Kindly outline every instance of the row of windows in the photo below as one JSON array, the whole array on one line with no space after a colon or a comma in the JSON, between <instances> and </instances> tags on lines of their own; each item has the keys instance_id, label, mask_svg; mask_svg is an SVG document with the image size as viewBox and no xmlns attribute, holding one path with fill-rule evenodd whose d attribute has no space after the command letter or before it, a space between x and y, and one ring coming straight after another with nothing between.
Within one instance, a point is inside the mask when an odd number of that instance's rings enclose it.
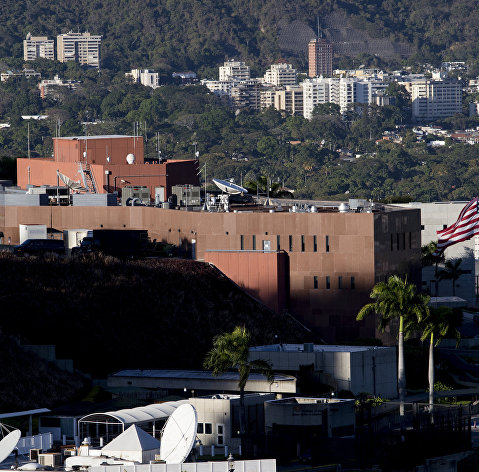
<instances>
[{"instance_id":1,"label":"row of windows","mask_svg":"<svg viewBox=\"0 0 479 472\"><path fill-rule=\"evenodd\" d=\"M289 252L294 252L293 235L288 235L288 248ZM324 248L325 252L330 252L330 240L327 234L324 241ZM306 252L306 246L305 235L301 235L301 252ZM313 237L313 252L318 252L318 239L315 234ZM262 250L270 250L271 240L263 240L263 245ZM240 249L245 251L245 240L244 235L240 235ZM276 235L276 247L278 251L281 250L281 239L280 235ZM252 235L252 251L257 249L256 235Z\"/></svg>"},{"instance_id":2,"label":"row of windows","mask_svg":"<svg viewBox=\"0 0 479 472\"><path fill-rule=\"evenodd\" d=\"M390 249L391 251L398 250L405 250L406 248L406 240L408 239L408 246L410 250L412 247L412 233L410 232L408 233L408 237L407 239L406 237L406 233L404 232L402 233L396 233L396 235L392 234L390 236Z\"/></svg>"},{"instance_id":3,"label":"row of windows","mask_svg":"<svg viewBox=\"0 0 479 472\"><path fill-rule=\"evenodd\" d=\"M345 287L345 281L343 276L338 276L337 281L337 286L333 287L338 289L349 288ZM331 277L326 275L325 280L325 284L324 288L326 289L330 289L332 288ZM349 282L349 287L350 289L354 290L356 288L355 285L355 277L351 275ZM313 280L313 288L315 289L319 289L319 277L314 275Z\"/></svg>"}]
</instances>

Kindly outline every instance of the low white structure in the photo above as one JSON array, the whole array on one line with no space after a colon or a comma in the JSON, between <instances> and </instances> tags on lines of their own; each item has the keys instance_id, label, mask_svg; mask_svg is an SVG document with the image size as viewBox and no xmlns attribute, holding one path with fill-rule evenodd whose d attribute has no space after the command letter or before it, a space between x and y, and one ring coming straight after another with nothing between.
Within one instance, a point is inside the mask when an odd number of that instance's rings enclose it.
<instances>
[{"instance_id":1,"label":"low white structure","mask_svg":"<svg viewBox=\"0 0 479 472\"><path fill-rule=\"evenodd\" d=\"M318 345L307 344L275 344L250 348L250 358L269 361L276 372L299 372L301 366L313 366L313 372L318 373L321 382L330 385L335 391L348 390L355 394L365 392L387 398L397 398L397 380L396 347L358 346Z\"/></svg>"},{"instance_id":2,"label":"low white structure","mask_svg":"<svg viewBox=\"0 0 479 472\"><path fill-rule=\"evenodd\" d=\"M21 244L28 239L47 239L47 230L46 225L38 224L34 225L30 225L20 224L19 227L19 232L20 244Z\"/></svg>"},{"instance_id":3,"label":"low white structure","mask_svg":"<svg viewBox=\"0 0 479 472\"><path fill-rule=\"evenodd\" d=\"M143 463L147 463L151 460L154 460L156 455L160 453L160 441L150 435L136 425L132 425L125 431L104 447L101 449L102 455Z\"/></svg>"},{"instance_id":4,"label":"low white structure","mask_svg":"<svg viewBox=\"0 0 479 472\"><path fill-rule=\"evenodd\" d=\"M139 83L145 86L150 87L154 89L159 86L159 73L149 69L132 69L130 73L126 73L125 76L132 78L135 83Z\"/></svg>"}]
</instances>

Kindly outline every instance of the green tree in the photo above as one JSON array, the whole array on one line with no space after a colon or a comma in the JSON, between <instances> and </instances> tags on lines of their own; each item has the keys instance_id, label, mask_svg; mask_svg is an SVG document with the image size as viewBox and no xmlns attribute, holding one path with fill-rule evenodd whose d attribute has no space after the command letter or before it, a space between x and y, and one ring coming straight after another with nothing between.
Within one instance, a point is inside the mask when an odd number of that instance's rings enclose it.
<instances>
[{"instance_id":1,"label":"green tree","mask_svg":"<svg viewBox=\"0 0 479 472\"><path fill-rule=\"evenodd\" d=\"M213 376L222 375L230 369L237 369L239 374L239 380L238 385L240 392L240 437L243 438L245 434L245 419L244 390L250 374L252 370L256 370L265 375L268 381L272 382L274 377L270 363L263 360L249 360L249 349L251 345L251 334L243 327L238 326L230 333L225 333L215 336L212 349L207 353L204 362L204 368L212 370Z\"/></svg>"},{"instance_id":2,"label":"green tree","mask_svg":"<svg viewBox=\"0 0 479 472\"><path fill-rule=\"evenodd\" d=\"M416 289L415 285L407 282L407 280L395 275L388 278L387 282L380 282L373 287L370 297L376 301L365 305L359 312L357 316L358 321L363 320L366 316L376 314L380 316L378 329L382 331L390 324L392 320L399 320L398 351L398 382L400 405L400 415L404 416L404 402L406 386L406 380L404 362L404 339L410 335L414 327L424 319L428 314L428 304L430 297L426 295L416 293Z\"/></svg>"},{"instance_id":3,"label":"green tree","mask_svg":"<svg viewBox=\"0 0 479 472\"><path fill-rule=\"evenodd\" d=\"M430 309L428 316L423 319L419 326L422 330L421 341L429 340L429 366L428 370L429 392L429 409L431 414L433 412L435 372L434 369L434 347L437 347L443 338L447 336L454 336L457 342L456 347L458 346L461 338L460 334L457 328L462 322L462 316L457 316L453 309L446 307L435 308Z\"/></svg>"}]
</instances>

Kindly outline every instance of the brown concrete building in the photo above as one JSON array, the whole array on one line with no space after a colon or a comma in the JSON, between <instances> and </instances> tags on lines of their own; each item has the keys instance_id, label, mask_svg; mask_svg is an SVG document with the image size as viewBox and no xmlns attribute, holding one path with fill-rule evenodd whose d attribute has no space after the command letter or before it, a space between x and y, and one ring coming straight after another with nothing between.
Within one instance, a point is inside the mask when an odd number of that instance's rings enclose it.
<instances>
[{"instance_id":1,"label":"brown concrete building","mask_svg":"<svg viewBox=\"0 0 479 472\"><path fill-rule=\"evenodd\" d=\"M19 187L24 188L28 185L58 185L57 170L71 179L76 180L80 179L79 170L80 162L84 168L90 169L94 177L99 194L117 191L121 192L121 188L128 185L148 186L152 198L155 194L155 187L165 187L167 198L171 193L172 185L190 184L198 185L198 162L194 160L171 160L161 163L145 163L143 138L138 136L126 136L108 135L106 136L87 136L53 138L54 152L53 158L37 159L17 158L17 182Z\"/></svg>"},{"instance_id":2,"label":"brown concrete building","mask_svg":"<svg viewBox=\"0 0 479 472\"><path fill-rule=\"evenodd\" d=\"M328 40L321 38L310 41L308 45L308 59L309 67L308 76L311 78L320 76L331 77L333 69L332 65L333 63L333 46Z\"/></svg>"},{"instance_id":3,"label":"brown concrete building","mask_svg":"<svg viewBox=\"0 0 479 472\"><path fill-rule=\"evenodd\" d=\"M330 208L316 213L271 212L241 212L217 213L170 210L146 207L24 207L2 206L0 210L0 231L4 231L5 241L18 242L20 224L45 224L59 230L75 228L125 228L148 229L149 237L188 247L195 239L197 259L210 261L253 295L264 300L271 308L281 310L285 304L288 311L328 342L350 341L375 336L374 319L359 323L354 319L359 308L369 301L369 294L375 282L384 281L390 274L409 274L410 280L416 281L414 268L420 258L420 210L386 207L368 212L339 212ZM274 258L269 251L284 251L287 262ZM281 277L286 283L285 293L278 281Z\"/></svg>"}]
</instances>

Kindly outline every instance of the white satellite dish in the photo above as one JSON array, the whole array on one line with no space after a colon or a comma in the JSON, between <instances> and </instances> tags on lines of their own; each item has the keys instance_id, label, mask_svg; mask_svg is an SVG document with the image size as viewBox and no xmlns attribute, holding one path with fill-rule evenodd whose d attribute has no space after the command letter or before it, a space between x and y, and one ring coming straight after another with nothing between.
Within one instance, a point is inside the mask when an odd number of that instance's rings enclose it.
<instances>
[{"instance_id":1,"label":"white satellite dish","mask_svg":"<svg viewBox=\"0 0 479 472\"><path fill-rule=\"evenodd\" d=\"M247 189L244 188L231 182L219 179L214 178L213 181L222 191L233 195L233 194L248 193Z\"/></svg>"},{"instance_id":2,"label":"white satellite dish","mask_svg":"<svg viewBox=\"0 0 479 472\"><path fill-rule=\"evenodd\" d=\"M21 436L21 431L17 429L7 433L0 442L0 464L12 453L18 442ZM4 425L0 425L3 430L8 431L8 430Z\"/></svg>"},{"instance_id":3,"label":"white satellite dish","mask_svg":"<svg viewBox=\"0 0 479 472\"><path fill-rule=\"evenodd\" d=\"M183 404L178 407L168 419L164 428L161 439L160 454L160 458L168 464L179 464L184 462L188 456L194 444L196 437L198 420L195 408L189 404Z\"/></svg>"}]
</instances>

